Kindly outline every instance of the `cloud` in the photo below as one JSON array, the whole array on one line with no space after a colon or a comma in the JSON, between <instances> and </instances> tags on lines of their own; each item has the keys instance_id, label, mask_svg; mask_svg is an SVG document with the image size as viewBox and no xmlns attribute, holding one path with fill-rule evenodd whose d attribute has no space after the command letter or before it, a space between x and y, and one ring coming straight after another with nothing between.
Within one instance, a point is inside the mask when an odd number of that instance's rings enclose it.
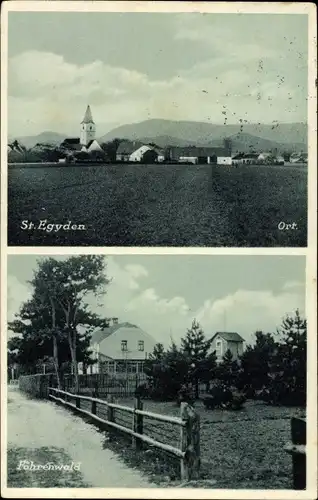
<instances>
[{"instance_id":1,"label":"cloud","mask_svg":"<svg viewBox=\"0 0 318 500\"><path fill-rule=\"evenodd\" d=\"M202 308L197 312L197 318L207 329L216 331L217 330L238 331L248 343L252 342L255 331L260 330L267 332L275 332L285 314L293 314L298 307L303 315L305 307L303 294L296 291L286 291L275 293L269 290L251 291L242 289L235 292L215 301L206 301Z\"/></svg>"},{"instance_id":2,"label":"cloud","mask_svg":"<svg viewBox=\"0 0 318 500\"><path fill-rule=\"evenodd\" d=\"M164 295L159 292L155 285L151 284L151 275L146 267L139 264L128 263L121 265L120 258L109 256L107 260L107 274L112 280L107 289L107 295L98 298L90 297L89 302L90 308L105 317L118 317L120 322L128 321L139 326L151 335L158 342L162 342L167 346L172 338L177 344L190 326L194 318L199 321L207 337L211 337L216 331L235 331L241 335L247 343L253 342L253 335L258 329L267 332L276 332L286 314L293 314L298 308L303 316L305 312L305 296L303 283L295 280L286 281L281 290L248 290L243 288L235 290L221 297L207 297L195 308L182 293L170 296ZM8 276L8 319L12 320L22 303L29 298L31 292L28 286L13 276Z\"/></svg>"},{"instance_id":3,"label":"cloud","mask_svg":"<svg viewBox=\"0 0 318 500\"><path fill-rule=\"evenodd\" d=\"M7 321L13 321L16 313L18 313L20 308L23 303L31 298L31 287L25 283L21 283L15 276L9 274L7 280Z\"/></svg>"},{"instance_id":4,"label":"cloud","mask_svg":"<svg viewBox=\"0 0 318 500\"><path fill-rule=\"evenodd\" d=\"M282 289L285 290L291 290L295 289L304 288L305 287L305 283L300 281L292 280L291 281L287 281L283 286Z\"/></svg>"},{"instance_id":5,"label":"cloud","mask_svg":"<svg viewBox=\"0 0 318 500\"><path fill-rule=\"evenodd\" d=\"M156 341L168 345L172 337L178 343L195 318L200 322L207 337L212 336L215 332L224 330L235 331L241 334L247 343L252 342L255 331L275 332L285 314L293 314L298 307L303 315L305 307L304 289L298 286L298 282L287 282L281 291L275 293L271 290L250 290L240 289L216 299L209 296L198 308L191 308L191 304L181 294L169 297L161 295L155 287L144 287L143 280L147 283L148 273L146 267L132 265L120 266L115 258L109 258L109 272L114 278L104 302L104 310L110 316L118 316L121 321L128 321L138 325L154 337Z\"/></svg>"},{"instance_id":6,"label":"cloud","mask_svg":"<svg viewBox=\"0 0 318 500\"><path fill-rule=\"evenodd\" d=\"M291 55L287 66L281 64L277 51L249 43L237 45L232 39L212 37L213 47L203 59L188 70L176 70L173 76L154 79L139 71L113 66L99 60L80 65L67 62L60 54L37 51L27 51L9 59L9 135L35 134L48 129L65 133L76 133L87 102L92 104L95 122L98 126L98 134L103 135L111 126L154 118L206 121L223 124L222 106L226 105L229 112L228 119L233 122L244 116L251 122L292 121L302 121L306 115L306 105L304 97L306 82L306 67L300 68L300 62ZM186 34L181 31L175 36L183 38ZM203 95L202 88L208 92Z\"/></svg>"}]
</instances>

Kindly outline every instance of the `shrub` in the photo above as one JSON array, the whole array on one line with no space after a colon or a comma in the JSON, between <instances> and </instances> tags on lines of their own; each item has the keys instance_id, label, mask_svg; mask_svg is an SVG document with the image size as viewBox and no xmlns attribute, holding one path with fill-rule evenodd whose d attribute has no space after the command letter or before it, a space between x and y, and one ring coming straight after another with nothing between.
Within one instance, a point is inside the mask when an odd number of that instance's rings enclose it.
<instances>
[{"instance_id":1,"label":"shrub","mask_svg":"<svg viewBox=\"0 0 318 500\"><path fill-rule=\"evenodd\" d=\"M236 389L223 383L219 381L212 387L207 396L203 400L204 404L207 409L211 409L220 408L231 410L237 410L241 408L245 402L246 398L244 394Z\"/></svg>"},{"instance_id":2,"label":"shrub","mask_svg":"<svg viewBox=\"0 0 318 500\"><path fill-rule=\"evenodd\" d=\"M179 405L183 402L190 403L188 404L193 404L195 400L193 389L185 385L182 385L179 391L178 390L177 401Z\"/></svg>"},{"instance_id":3,"label":"shrub","mask_svg":"<svg viewBox=\"0 0 318 500\"><path fill-rule=\"evenodd\" d=\"M145 399L149 398L150 389L149 384L145 383L141 384L136 388L135 393L135 397L139 397L143 399Z\"/></svg>"}]
</instances>

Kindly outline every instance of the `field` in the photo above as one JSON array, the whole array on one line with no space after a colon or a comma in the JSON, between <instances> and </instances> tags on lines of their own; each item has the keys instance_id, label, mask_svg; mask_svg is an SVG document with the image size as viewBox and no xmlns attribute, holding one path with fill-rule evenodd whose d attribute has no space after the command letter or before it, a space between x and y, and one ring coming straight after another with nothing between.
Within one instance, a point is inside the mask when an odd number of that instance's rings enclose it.
<instances>
[{"instance_id":1,"label":"field","mask_svg":"<svg viewBox=\"0 0 318 500\"><path fill-rule=\"evenodd\" d=\"M206 410L200 401L196 403L196 409L200 415L201 426L200 439L202 468L202 486L207 482L206 487L244 489L292 489L292 459L283 449L290 438L290 416L305 416L305 410L298 408L271 407L260 402L248 401L243 409L237 412L233 412L221 410ZM166 454L162 457L152 449L143 451L136 454L127 444L127 438L118 436L106 440L105 446L111 448L122 456L126 463L141 470L149 476L151 480L161 485L177 480L178 465L176 460L168 459ZM154 412L178 416L180 411L176 403L160 403L144 401L144 409ZM131 399L119 399L121 405L134 406ZM167 433L168 424L164 424ZM211 486L211 481L215 481L215 485ZM124 446L125 453L121 454Z\"/></svg>"},{"instance_id":2,"label":"field","mask_svg":"<svg viewBox=\"0 0 318 500\"><path fill-rule=\"evenodd\" d=\"M147 246L307 246L307 168L303 166L259 166L247 165L236 167L201 165L116 165L84 166L9 166L8 179L8 244L14 245ZM70 220L72 224L85 226L85 230L62 230L49 232L42 229L21 229L22 221L33 222L36 228L41 220L51 224L65 224ZM278 230L279 222L298 224L296 229Z\"/></svg>"}]
</instances>

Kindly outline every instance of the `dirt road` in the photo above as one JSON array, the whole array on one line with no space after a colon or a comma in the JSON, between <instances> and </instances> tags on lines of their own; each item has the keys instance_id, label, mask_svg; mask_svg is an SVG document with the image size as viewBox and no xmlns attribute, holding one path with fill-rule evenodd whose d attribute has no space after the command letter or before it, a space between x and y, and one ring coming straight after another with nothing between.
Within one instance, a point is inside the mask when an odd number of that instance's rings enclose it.
<instances>
[{"instance_id":1,"label":"dirt road","mask_svg":"<svg viewBox=\"0 0 318 500\"><path fill-rule=\"evenodd\" d=\"M63 487L148 488L154 486L138 472L129 468L111 451L102 447L105 440L105 432L100 432L92 425L85 422L80 418L59 407L48 401L30 399L14 387L8 387L8 487Z\"/></svg>"}]
</instances>

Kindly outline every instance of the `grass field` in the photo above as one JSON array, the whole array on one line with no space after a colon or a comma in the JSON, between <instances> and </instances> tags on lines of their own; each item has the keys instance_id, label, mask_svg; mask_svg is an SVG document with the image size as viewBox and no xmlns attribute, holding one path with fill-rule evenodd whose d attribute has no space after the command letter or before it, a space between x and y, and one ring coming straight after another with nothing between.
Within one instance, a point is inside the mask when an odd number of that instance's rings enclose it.
<instances>
[{"instance_id":1,"label":"grass field","mask_svg":"<svg viewBox=\"0 0 318 500\"><path fill-rule=\"evenodd\" d=\"M209 481L206 487L244 489L292 489L292 459L283 449L285 445L290 439L290 416L305 416L305 409L295 408L271 407L259 402L248 401L243 409L237 412L233 412L221 410L206 410L200 401L196 403L196 409L200 415L201 428L200 435L201 458L202 462L201 471L201 480L216 481L213 487ZM105 445L120 454L125 462L131 466L136 467L148 475L152 481L169 486L170 481L177 481L179 466L177 460L167 458L167 454L161 455L152 448L137 453L127 443L127 438L118 435L107 439ZM144 409L153 412L178 416L180 409L175 403L160 403L144 401ZM131 399L124 400L120 399L120 404L131 406L134 404ZM167 435L169 424L163 424ZM158 423L156 423L154 432L158 433ZM173 445L174 437L168 441ZM124 447L126 453L121 453Z\"/></svg>"},{"instance_id":2,"label":"grass field","mask_svg":"<svg viewBox=\"0 0 318 500\"><path fill-rule=\"evenodd\" d=\"M159 246L306 246L307 222L307 168L300 166L278 167L244 165L237 167L198 165L117 165L96 166L67 166L9 167L8 180L8 244L13 245ZM44 219L53 224L64 224L71 220L72 224L85 225L86 230L75 230L52 232L40 230L21 230L21 224L24 219L37 225ZM278 230L279 222L297 223L297 230Z\"/></svg>"}]
</instances>

